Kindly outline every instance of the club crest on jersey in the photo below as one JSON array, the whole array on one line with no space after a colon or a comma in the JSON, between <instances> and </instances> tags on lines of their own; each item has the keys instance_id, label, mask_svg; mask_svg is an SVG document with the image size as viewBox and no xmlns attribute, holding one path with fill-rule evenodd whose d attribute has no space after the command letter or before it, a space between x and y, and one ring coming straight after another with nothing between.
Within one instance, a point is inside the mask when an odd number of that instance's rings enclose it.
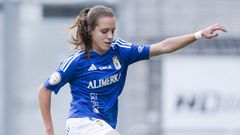
<instances>
[{"instance_id":1,"label":"club crest on jersey","mask_svg":"<svg viewBox=\"0 0 240 135\"><path fill-rule=\"evenodd\" d=\"M50 85L54 85L58 84L61 80L61 76L59 72L55 71L54 74L53 72L49 79L49 83Z\"/></svg>"},{"instance_id":2,"label":"club crest on jersey","mask_svg":"<svg viewBox=\"0 0 240 135\"><path fill-rule=\"evenodd\" d=\"M117 57L116 56L112 58L113 62L114 65L117 70L119 70L121 67L121 65Z\"/></svg>"}]
</instances>

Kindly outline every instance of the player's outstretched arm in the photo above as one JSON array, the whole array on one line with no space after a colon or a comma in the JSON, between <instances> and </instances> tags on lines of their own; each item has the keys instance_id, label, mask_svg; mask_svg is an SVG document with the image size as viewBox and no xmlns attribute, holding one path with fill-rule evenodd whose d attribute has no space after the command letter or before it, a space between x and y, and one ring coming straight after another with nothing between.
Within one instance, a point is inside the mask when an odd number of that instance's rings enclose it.
<instances>
[{"instance_id":1,"label":"player's outstretched arm","mask_svg":"<svg viewBox=\"0 0 240 135\"><path fill-rule=\"evenodd\" d=\"M54 130L52 122L51 114L50 110L51 104L51 93L52 91L48 89L43 86L40 86L38 93L40 108L42 116L45 126L46 131L45 131L46 133L44 134L49 135L54 135Z\"/></svg>"},{"instance_id":2,"label":"player's outstretched arm","mask_svg":"<svg viewBox=\"0 0 240 135\"><path fill-rule=\"evenodd\" d=\"M218 31L220 31L227 32L227 31L223 25L219 24L215 24L206 28L195 33L185 35L176 37L169 38L158 43L152 44L150 47L150 57L159 55L161 54L173 52L190 44L198 39L202 38L209 39L213 38L218 36Z\"/></svg>"}]
</instances>

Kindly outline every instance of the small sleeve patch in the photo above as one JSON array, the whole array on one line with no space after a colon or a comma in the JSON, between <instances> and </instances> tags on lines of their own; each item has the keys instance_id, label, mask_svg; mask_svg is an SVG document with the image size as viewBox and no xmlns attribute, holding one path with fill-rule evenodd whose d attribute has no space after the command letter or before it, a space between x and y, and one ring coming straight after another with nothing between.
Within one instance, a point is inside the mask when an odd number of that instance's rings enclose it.
<instances>
[{"instance_id":1,"label":"small sleeve patch","mask_svg":"<svg viewBox=\"0 0 240 135\"><path fill-rule=\"evenodd\" d=\"M142 53L142 52L144 48L144 46L143 45L139 45L138 48L138 53Z\"/></svg>"},{"instance_id":2,"label":"small sleeve patch","mask_svg":"<svg viewBox=\"0 0 240 135\"><path fill-rule=\"evenodd\" d=\"M56 72L53 72L49 79L49 84L51 85L55 85L61 82L61 76L59 72L55 71Z\"/></svg>"}]
</instances>

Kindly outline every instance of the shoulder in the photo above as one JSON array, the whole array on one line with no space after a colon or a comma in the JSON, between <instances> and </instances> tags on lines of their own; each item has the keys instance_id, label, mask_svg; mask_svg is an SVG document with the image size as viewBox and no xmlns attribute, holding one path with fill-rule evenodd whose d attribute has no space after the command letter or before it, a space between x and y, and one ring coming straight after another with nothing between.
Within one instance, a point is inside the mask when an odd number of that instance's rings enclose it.
<instances>
[{"instance_id":1,"label":"shoulder","mask_svg":"<svg viewBox=\"0 0 240 135\"><path fill-rule=\"evenodd\" d=\"M70 67L68 66L76 65L77 62L78 64L78 62L84 55L83 56L84 52L81 50L75 50L69 54L61 63L59 67L60 70L65 71Z\"/></svg>"},{"instance_id":2,"label":"shoulder","mask_svg":"<svg viewBox=\"0 0 240 135\"><path fill-rule=\"evenodd\" d=\"M111 45L113 49L117 49L120 48L118 49L123 48L124 49L125 48L129 48L130 49L132 45L132 43L126 41L119 38L117 38L113 40L112 45Z\"/></svg>"}]
</instances>

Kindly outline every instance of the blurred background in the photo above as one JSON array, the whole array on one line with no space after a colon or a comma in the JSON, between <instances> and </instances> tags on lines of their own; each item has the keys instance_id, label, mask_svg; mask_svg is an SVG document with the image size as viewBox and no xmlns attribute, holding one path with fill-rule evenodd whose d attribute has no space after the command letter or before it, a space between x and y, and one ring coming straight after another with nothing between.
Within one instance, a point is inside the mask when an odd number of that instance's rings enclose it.
<instances>
[{"instance_id":1,"label":"blurred background","mask_svg":"<svg viewBox=\"0 0 240 135\"><path fill-rule=\"evenodd\" d=\"M176 36L195 32L212 24L219 23L225 25L229 32L223 33L213 40L200 40L185 48L173 53L159 56L146 61L139 62L130 66L125 87L120 98L119 114L117 130L123 135L240 135L240 129L240 24L240 0L234 0L129 0L25 0L0 0L0 111L0 135L44 135L44 127L38 105L37 89L55 69L59 63L71 50L68 27L72 24L81 9L98 4L102 4L113 8L117 16L117 29L116 36L131 42L141 44L151 44L172 36ZM71 97L68 84L61 89L58 95L52 95L52 112L56 135L65 135L65 126Z\"/></svg>"}]
</instances>

